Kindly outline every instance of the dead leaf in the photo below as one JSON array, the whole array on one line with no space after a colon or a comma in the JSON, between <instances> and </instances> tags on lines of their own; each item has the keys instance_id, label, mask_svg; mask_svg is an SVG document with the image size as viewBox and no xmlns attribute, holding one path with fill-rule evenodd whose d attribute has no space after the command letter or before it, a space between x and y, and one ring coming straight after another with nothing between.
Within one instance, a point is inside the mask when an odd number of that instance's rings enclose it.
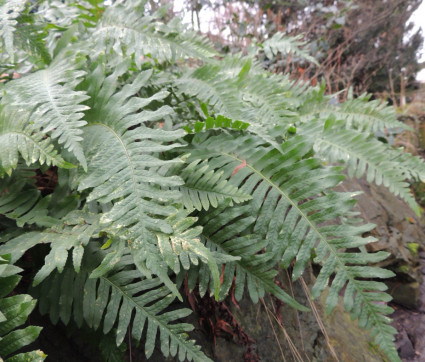
<instances>
[{"instance_id":1,"label":"dead leaf","mask_svg":"<svg viewBox=\"0 0 425 362\"><path fill-rule=\"evenodd\" d=\"M235 175L239 170L247 166L246 160L243 160L243 161L240 165L236 166L234 170L231 175L231 177Z\"/></svg>"}]
</instances>

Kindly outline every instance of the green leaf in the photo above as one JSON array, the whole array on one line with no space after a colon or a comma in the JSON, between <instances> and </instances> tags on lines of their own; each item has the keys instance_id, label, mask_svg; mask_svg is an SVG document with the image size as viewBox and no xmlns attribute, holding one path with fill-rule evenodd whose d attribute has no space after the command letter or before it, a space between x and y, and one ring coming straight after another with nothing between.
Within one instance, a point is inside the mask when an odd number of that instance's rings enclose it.
<instances>
[{"instance_id":1,"label":"green leaf","mask_svg":"<svg viewBox=\"0 0 425 362\"><path fill-rule=\"evenodd\" d=\"M16 330L11 332L5 336L4 335L0 341L0 355L7 356L23 347L24 347L33 342L37 339L42 328L40 327L30 326L23 329Z\"/></svg>"},{"instance_id":2,"label":"green leaf","mask_svg":"<svg viewBox=\"0 0 425 362\"><path fill-rule=\"evenodd\" d=\"M21 353L7 359L6 362L39 362L44 361L47 356L48 355L44 354L41 350L38 350L29 352L23 353Z\"/></svg>"}]
</instances>

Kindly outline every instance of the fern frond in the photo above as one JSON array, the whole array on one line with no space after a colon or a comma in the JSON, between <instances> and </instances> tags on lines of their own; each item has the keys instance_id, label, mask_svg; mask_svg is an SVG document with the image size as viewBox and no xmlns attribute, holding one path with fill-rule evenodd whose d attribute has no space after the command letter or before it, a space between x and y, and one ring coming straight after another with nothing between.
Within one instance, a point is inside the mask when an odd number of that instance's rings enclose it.
<instances>
[{"instance_id":1,"label":"fern frond","mask_svg":"<svg viewBox=\"0 0 425 362\"><path fill-rule=\"evenodd\" d=\"M219 271L214 257L208 248L206 248L199 238L202 231L200 227L192 227L197 218L192 218L186 217L186 213L182 211L174 215L170 216L167 220L173 228L173 235L157 234L158 242L158 246L164 259L172 270L177 274L180 272L180 263L186 271L189 269L191 264L198 265L199 260L208 265L213 279L214 287L214 293L217 299L219 298L220 284Z\"/></svg>"},{"instance_id":2,"label":"fern frond","mask_svg":"<svg viewBox=\"0 0 425 362\"><path fill-rule=\"evenodd\" d=\"M276 125L289 124L294 122L298 113L297 108L304 103L300 99L300 94L306 91L307 84L301 83L297 85L286 76L274 75L258 70L250 59L242 61L238 66L232 62L233 58L229 58L226 62L218 64L207 64L195 70L187 72L175 82L180 92L197 98L210 105L214 111L232 119L241 119L249 122L254 129L256 123L270 128Z\"/></svg>"},{"instance_id":3,"label":"fern frond","mask_svg":"<svg viewBox=\"0 0 425 362\"><path fill-rule=\"evenodd\" d=\"M34 125L31 124L31 120L29 113L19 111L12 107L4 106L0 106L0 178L6 174L11 175L13 170L17 168L21 156L28 166L35 163L50 165L66 168L70 168L74 166L67 162L60 156L49 138L44 138L44 133Z\"/></svg>"},{"instance_id":4,"label":"fern frond","mask_svg":"<svg viewBox=\"0 0 425 362\"><path fill-rule=\"evenodd\" d=\"M402 153L366 134L358 132L354 130L349 130L336 126L332 126L329 121L324 128L319 122L314 122L309 124L309 130L305 132L311 139L317 154L329 162L342 162L346 164L349 176L359 178L365 175L368 182L374 182L378 185L382 184L390 190L394 195L399 196L418 214L420 214L420 209L411 192L409 184L405 181L413 176L423 180L425 173L425 164L420 158L411 156Z\"/></svg>"},{"instance_id":5,"label":"fern frond","mask_svg":"<svg viewBox=\"0 0 425 362\"><path fill-rule=\"evenodd\" d=\"M352 129L372 133L379 131L383 131L386 129L411 130L408 126L398 120L394 108L387 105L379 100L370 100L371 94L364 94L356 98L350 97L344 102L337 105L331 104L328 97L315 93L311 99L306 99L304 106L300 108L299 122L307 124L316 118L325 120L333 116L339 121L344 121L346 129Z\"/></svg>"},{"instance_id":6,"label":"fern frond","mask_svg":"<svg viewBox=\"0 0 425 362\"><path fill-rule=\"evenodd\" d=\"M220 299L225 299L234 281L235 291L235 299L240 300L243 296L245 287L247 287L250 297L254 303L264 296L265 292L269 292L290 306L299 310L308 310L292 298L274 282L274 278L277 274L275 267L279 261L279 257L276 253L268 252L262 253L267 244L266 240L248 232L256 219L250 215L250 207L246 205L231 208L227 208L228 205L224 205L207 213L203 213L198 223L203 226L202 239L213 252L232 257L237 257L238 259L222 261L222 284L220 290ZM203 264L195 275L199 277L199 289L201 296L207 292L210 282L210 275ZM189 280L196 281L191 275L192 269L189 273ZM190 285L192 290L194 285ZM215 259L220 260L219 256Z\"/></svg>"},{"instance_id":7,"label":"fern frond","mask_svg":"<svg viewBox=\"0 0 425 362\"><path fill-rule=\"evenodd\" d=\"M21 48L25 50L27 54L41 59L44 64L50 64L51 60L51 56L46 46L44 39L46 37L47 33L42 25L36 23L34 14L25 14L17 18L19 26L15 34L16 40L19 44Z\"/></svg>"},{"instance_id":8,"label":"fern frond","mask_svg":"<svg viewBox=\"0 0 425 362\"><path fill-rule=\"evenodd\" d=\"M258 75L247 77L244 83L240 85L240 98L245 101L241 119L251 120L268 127L272 127L276 125L293 122L293 120L288 122L288 118L293 118L296 114L296 106L298 105L291 93L295 87L287 77L281 76L270 76L267 74L258 74Z\"/></svg>"},{"instance_id":9,"label":"fern frond","mask_svg":"<svg viewBox=\"0 0 425 362\"><path fill-rule=\"evenodd\" d=\"M0 256L0 357L6 358L20 349L30 344L36 340L42 328L41 327L31 326L21 329L16 329L26 322L27 318L36 305L36 301L29 295L21 294L17 294L7 297L18 284L21 278L18 274L22 269L10 264L6 258ZM34 357L31 361L40 361L44 360L46 356L40 351L35 351L31 352L23 353L7 358L6 362L25 360L25 358Z\"/></svg>"},{"instance_id":10,"label":"fern frond","mask_svg":"<svg viewBox=\"0 0 425 362\"><path fill-rule=\"evenodd\" d=\"M389 296L382 292L387 287L382 283L364 281L364 278L387 278L393 276L392 272L383 269L370 267L364 264L381 261L387 257L389 253L359 254L342 251L347 248L355 248L374 241L373 237L364 239L361 235L371 229L374 225L352 226L335 224L334 219L349 212L355 203L350 194L330 192L343 178L340 168L330 167L323 167L321 161L310 157L311 149L309 142L300 137L296 137L284 143L279 150L263 145L253 136L238 137L237 141L231 136L222 135L201 141L192 152L192 157L208 158L210 167L220 167L226 177L233 175L231 179L242 190L252 195L253 199L250 203L252 214L257 216L251 230L261 239L267 240L266 251L281 255L282 266L286 268L296 259L291 277L296 280L303 272L314 248L317 255L316 261L322 263L323 267L313 288L313 296L317 297L327 286L332 273L336 273L336 278L332 281L326 305L329 313L335 306L340 292L347 283L350 287L346 300L356 299L355 308L349 308L361 324L371 329L377 341L383 341L388 346L392 345L394 330L388 325L389 320L385 315L390 313L391 308L382 306L376 303L388 300ZM213 224L222 227L223 222L219 223L215 217ZM395 351L394 346L389 349L389 354ZM215 229L218 235L222 232Z\"/></svg>"},{"instance_id":11,"label":"fern frond","mask_svg":"<svg viewBox=\"0 0 425 362\"><path fill-rule=\"evenodd\" d=\"M108 7L93 33L92 38L96 41L99 52L112 51L119 57L123 59L130 56L134 56L134 61L139 68L143 61L143 57L148 56L161 62L166 61L174 61L180 58L190 57L197 58L209 58L217 54L207 39L198 35L194 32L186 30L176 18L167 25L156 22L154 18L144 14L140 7L141 1L130 1L125 4L119 2L112 6Z\"/></svg>"},{"instance_id":12,"label":"fern frond","mask_svg":"<svg viewBox=\"0 0 425 362\"><path fill-rule=\"evenodd\" d=\"M223 73L220 65L207 64L195 70L188 71L180 78L176 81L176 85L180 93L195 97L208 104L213 107L216 112L232 119L241 119L241 103L237 96L237 89L233 79L223 78Z\"/></svg>"},{"instance_id":13,"label":"fern frond","mask_svg":"<svg viewBox=\"0 0 425 362\"><path fill-rule=\"evenodd\" d=\"M113 202L112 208L102 216L101 221L111 234L126 240L131 240L131 245L137 265L143 270L149 269L160 277L173 291L176 295L180 296L176 288L166 273L167 267L161 256L157 244L156 233L173 234L173 228L165 219L177 211L171 203L181 199L181 193L174 188L182 185L183 181L178 176L163 176L158 173L158 167L183 162L179 159L163 160L159 157L159 153L182 146L177 140L185 134L183 130L167 131L159 128L153 129L145 126L146 122L153 123L172 113L172 109L166 105L154 111L142 109L154 101L160 101L166 97L168 93L164 91L155 94L148 98L141 98L134 96L148 80L152 71L141 72L132 83L115 92L116 84L116 73L104 79L99 68L92 76L98 78L100 88L93 89L91 109L86 115L87 124L83 144L88 160L88 172L80 175L79 190L91 190L87 200L95 200L102 203Z\"/></svg>"},{"instance_id":14,"label":"fern frond","mask_svg":"<svg viewBox=\"0 0 425 362\"><path fill-rule=\"evenodd\" d=\"M317 65L318 65L317 60L308 53L304 48L307 42L301 40L303 37L302 33L295 36L288 36L280 32L276 32L271 38L265 41L259 49L262 49L267 57L267 58L271 59L279 53L283 54L284 56L291 54L296 57L307 60Z\"/></svg>"},{"instance_id":15,"label":"fern frond","mask_svg":"<svg viewBox=\"0 0 425 362\"><path fill-rule=\"evenodd\" d=\"M6 0L1 2L0 7L0 38L5 46L0 46L0 50L4 47L13 63L14 59L15 48L14 45L14 33L16 30L17 20L15 19L19 17L21 11L25 8L26 0Z\"/></svg>"},{"instance_id":16,"label":"fern frond","mask_svg":"<svg viewBox=\"0 0 425 362\"><path fill-rule=\"evenodd\" d=\"M143 331L146 329L145 354L148 359L153 353L158 333L162 352L166 357L178 355L179 361L190 360L203 362L212 360L207 358L193 340L187 340L187 333L193 329L192 325L176 321L189 315L191 311L187 309L167 309L175 299L168 287L164 286L159 278L147 279L143 278L138 270L133 268L133 260L127 250L115 267L111 272L98 278L88 279L90 273L82 270L78 275L71 267L66 267L63 273L51 275L41 286L40 303L40 309L43 314L49 311L51 319L55 323L60 319L66 324L70 321L71 311L77 324L81 325L84 319L91 328L97 330L103 323L103 332L108 334L116 324L116 344L120 346L130 327L132 336L137 342L141 339ZM100 252L94 247L94 253Z\"/></svg>"},{"instance_id":17,"label":"fern frond","mask_svg":"<svg viewBox=\"0 0 425 362\"><path fill-rule=\"evenodd\" d=\"M81 81L85 72L78 69L78 63L72 58L64 58L57 58L49 67L8 83L6 87L6 96L2 102L15 107L21 111L30 112L29 122L36 127L42 129L44 133L48 133L51 139L55 139L74 155L86 170L86 161L81 144L82 127L87 123L82 120L84 110L88 108L81 103L89 97L83 92L74 90L75 86ZM72 57L75 55L69 54L67 55Z\"/></svg>"},{"instance_id":18,"label":"fern frond","mask_svg":"<svg viewBox=\"0 0 425 362\"><path fill-rule=\"evenodd\" d=\"M37 224L38 226L47 227L53 226L58 221L54 218L49 216L47 207L49 203L49 197L42 197L39 191L30 181L30 177L34 177L35 173L27 170L19 170L14 173L12 177L4 177L0 186L0 214L12 219L16 220L17 226L21 227L26 224Z\"/></svg>"},{"instance_id":19,"label":"fern frond","mask_svg":"<svg viewBox=\"0 0 425 362\"><path fill-rule=\"evenodd\" d=\"M208 211L210 206L216 208L220 202L228 199L231 200L230 206L234 206L232 202L237 203L241 203L251 199L251 196L241 191L234 185L222 178L223 172L211 169L206 161L202 162L202 159L197 159L184 166L177 166L168 171L169 174L178 174L184 181L184 185L178 187L182 193L182 201L186 209L191 212L195 209L199 211L203 209ZM187 158L187 155L182 157L183 159Z\"/></svg>"},{"instance_id":20,"label":"fern frond","mask_svg":"<svg viewBox=\"0 0 425 362\"><path fill-rule=\"evenodd\" d=\"M11 254L11 260L15 263L26 251L39 244L50 244L51 250L46 256L44 265L37 273L34 278L34 285L38 284L51 274L56 268L60 273L64 268L68 259L69 252L72 248L72 256L74 268L78 272L80 269L85 247L93 236L97 238L100 230L99 223L99 215L90 213L86 211L74 211L67 215L62 222L62 223L40 232L36 231L28 232L10 240L6 243L0 246L0 253L7 254Z\"/></svg>"}]
</instances>

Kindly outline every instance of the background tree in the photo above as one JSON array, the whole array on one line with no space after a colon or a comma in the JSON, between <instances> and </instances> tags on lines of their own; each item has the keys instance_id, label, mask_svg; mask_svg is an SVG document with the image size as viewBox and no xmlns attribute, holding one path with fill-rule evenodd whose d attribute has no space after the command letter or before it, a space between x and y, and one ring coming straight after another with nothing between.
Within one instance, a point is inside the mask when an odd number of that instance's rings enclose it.
<instances>
[{"instance_id":1,"label":"background tree","mask_svg":"<svg viewBox=\"0 0 425 362\"><path fill-rule=\"evenodd\" d=\"M211 2L201 1L194 5L192 0L188 6L190 10L198 12L201 7L209 7L217 13L213 19L215 32L220 31L223 37L231 43L246 48L252 41L261 42L271 37L277 32L283 32L289 35L301 35L309 44L311 53L318 59L320 67L297 57L277 57L265 60L264 65L274 71L288 73L298 78L311 79L315 82L319 79L324 79L330 93L353 87L354 93L358 95L366 91L390 95L394 103L402 85L402 77L406 78L407 87L414 87L415 75L422 67L416 56L423 42L423 37L420 30L412 34L413 24L408 22L412 14L421 4L422 0L391 0L373 3L366 0L340 1L328 0L323 1L311 0L288 1L278 0L250 0L237 2L224 0ZM340 96L345 99L347 92Z\"/></svg>"}]
</instances>

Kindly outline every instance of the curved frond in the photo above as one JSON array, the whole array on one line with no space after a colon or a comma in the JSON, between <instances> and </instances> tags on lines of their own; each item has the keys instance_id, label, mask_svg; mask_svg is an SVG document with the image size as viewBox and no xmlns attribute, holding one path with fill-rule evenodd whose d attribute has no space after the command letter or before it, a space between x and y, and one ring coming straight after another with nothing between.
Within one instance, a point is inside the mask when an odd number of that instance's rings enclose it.
<instances>
[{"instance_id":1,"label":"curved frond","mask_svg":"<svg viewBox=\"0 0 425 362\"><path fill-rule=\"evenodd\" d=\"M404 129L411 130L408 126L398 120L394 108L386 105L379 100L370 100L371 95L364 94L356 98L350 97L344 102L339 104L333 104L329 98L317 93L310 99L306 99L304 106L300 109L299 122L307 124L317 118L325 120L333 116L339 121L344 121L346 129L352 129L372 133L390 128L403 130Z\"/></svg>"},{"instance_id":2,"label":"curved frond","mask_svg":"<svg viewBox=\"0 0 425 362\"><path fill-rule=\"evenodd\" d=\"M44 134L41 130L31 123L30 113L22 112L12 107L4 106L0 108L0 178L6 174L11 175L12 171L17 168L21 156L28 166L35 163L58 166L66 169L74 166L67 162L60 156L49 138L45 138Z\"/></svg>"},{"instance_id":3,"label":"curved frond","mask_svg":"<svg viewBox=\"0 0 425 362\"><path fill-rule=\"evenodd\" d=\"M341 169L334 167L324 167L320 160L311 158L311 145L300 136L284 143L279 150L263 145L253 136L238 137L237 141L233 136L220 135L199 142L191 157L199 157L208 158L210 167L220 167L226 177L231 177L232 182L253 197L250 203L252 215L257 215L251 231L259 238L267 240L266 251L280 255L283 267L287 267L295 260L292 274L293 280L301 276L315 249L317 256L315 260L323 265L318 278L313 288L313 296L317 297L328 285L330 277L335 272L335 277L331 283L326 305L329 313L336 305L339 293L346 284L351 288L345 291L346 300L351 300L354 296L356 307L348 308L364 327L371 328L377 342L383 342L387 347L392 345L394 330L389 324L389 319L385 316L393 310L376 302L388 301L389 296L383 292L386 288L383 283L365 281L364 278L387 278L393 276L392 272L380 268L370 267L366 263L382 261L389 253L361 254L344 250L358 247L374 241L371 237L364 239L361 235L371 229L374 225L352 226L338 224L338 218L351 210L355 202L349 194L328 191L342 181ZM222 224L215 218L212 222L220 228ZM396 353L394 345L387 352ZM220 229L216 229L216 236L221 234ZM241 231L235 231L234 237ZM204 227L204 233L209 228Z\"/></svg>"},{"instance_id":4,"label":"curved frond","mask_svg":"<svg viewBox=\"0 0 425 362\"><path fill-rule=\"evenodd\" d=\"M301 33L296 36L288 36L283 33L276 32L272 37L264 42L261 47L267 57L267 58L271 59L279 53L283 54L284 56L291 54L296 57L307 60L317 65L319 64L316 59L310 55L307 51L303 49L307 43L307 42L300 40L304 37Z\"/></svg>"},{"instance_id":5,"label":"curved frond","mask_svg":"<svg viewBox=\"0 0 425 362\"><path fill-rule=\"evenodd\" d=\"M188 340L187 335L194 327L189 324L178 321L191 313L190 309L175 309L169 308L175 298L170 292L169 288L163 285L159 278L145 279L138 270L133 268L133 260L127 251L111 272L98 278L89 278L89 272L82 271L78 274L69 266L61 273L52 274L41 286L40 295L40 309L43 314L49 311L51 320L55 323L60 319L67 325L72 314L78 326L84 321L96 331L102 324L104 334L109 333L116 325L116 344L120 346L130 327L132 337L139 342L145 329L145 352L147 359L152 355L155 345L155 341L159 339L162 353L166 356L177 356L181 362L186 359L200 362L211 361L203 353L193 340ZM95 256L91 256L91 261L96 260Z\"/></svg>"},{"instance_id":6,"label":"curved frond","mask_svg":"<svg viewBox=\"0 0 425 362\"><path fill-rule=\"evenodd\" d=\"M359 178L365 175L368 182L374 182L378 185L382 184L390 190L394 195L399 196L418 214L421 212L411 192L409 185L406 181L412 177L424 179L425 173L425 163L418 157L414 157L408 154L404 154L400 151L396 150L368 135L354 130L348 130L335 126L331 126L329 122L324 128L319 122L315 122L309 125L309 130L305 131L309 136L314 144L314 148L318 155L330 162L344 162L347 166L349 177L355 176Z\"/></svg>"},{"instance_id":7,"label":"curved frond","mask_svg":"<svg viewBox=\"0 0 425 362\"><path fill-rule=\"evenodd\" d=\"M223 206L202 215L198 223L203 226L202 239L213 252L218 254L215 259L219 262L223 255L228 257L218 264L222 269L222 282L220 290L220 299L224 299L234 283L235 289L234 293L236 300L240 300L243 296L246 287L253 302L257 303L260 298L264 297L265 292L269 292L290 306L299 310L308 310L298 303L273 281L277 273L275 268L279 261L279 255L272 252L263 252L268 240L249 233L256 219L250 215L250 207L246 205L231 208L227 208L227 204ZM210 275L204 265L200 265L199 271L189 270L189 281L195 282L194 273L199 279L199 290L201 295L205 294L210 284ZM233 260L227 259L233 256ZM189 285L192 289L195 285Z\"/></svg>"},{"instance_id":8,"label":"curved frond","mask_svg":"<svg viewBox=\"0 0 425 362\"><path fill-rule=\"evenodd\" d=\"M260 71L254 67L249 59L239 63L238 67L232 62L233 58L229 58L222 64L207 64L195 70L187 72L175 82L180 92L191 96L195 96L202 101L208 103L216 112L232 119L240 119L250 122L251 131L255 130L255 123L271 128L276 125L289 124L295 121L294 117L298 115L297 108L303 103L299 96L306 89L307 84L294 84L287 76L275 75Z\"/></svg>"},{"instance_id":9,"label":"curved frond","mask_svg":"<svg viewBox=\"0 0 425 362\"><path fill-rule=\"evenodd\" d=\"M83 211L75 211L67 215L61 223L43 231L36 231L28 232L10 240L6 243L0 246L0 254L11 254L11 260L14 262L21 258L26 251L39 244L50 244L51 249L45 258L45 262L43 266L37 273L34 278L34 285L38 284L46 278L56 269L60 272L63 270L67 262L70 250L72 250L72 256L74 268L78 272L80 269L84 252L84 248L88 243L92 237L98 237L99 231L99 215Z\"/></svg>"},{"instance_id":10,"label":"curved frond","mask_svg":"<svg viewBox=\"0 0 425 362\"><path fill-rule=\"evenodd\" d=\"M81 128L87 123L82 120L84 110L88 107L82 104L88 97L84 92L73 90L80 81L85 72L78 69L77 61L68 57L56 59L49 67L8 83L6 87L6 96L2 103L9 104L20 111L30 112L29 122L49 135L51 139L55 139L73 154L85 169L86 167L86 160L81 146L82 134Z\"/></svg>"},{"instance_id":11,"label":"curved frond","mask_svg":"<svg viewBox=\"0 0 425 362\"><path fill-rule=\"evenodd\" d=\"M156 233L173 234L173 229L166 219L177 211L172 203L181 199L181 193L175 188L182 185L183 181L177 176L162 176L158 171L158 167L183 162L179 159L171 160L163 160L159 157L160 153L182 146L177 140L185 134L183 130L168 131L158 128L148 128L144 123L160 121L172 112L170 107L164 106L154 111L142 109L154 101L160 101L166 97L168 93L163 91L155 94L149 98L141 98L134 96L152 75L151 70L140 73L132 83L115 92L116 78L115 74L103 80L102 74L94 72L93 77L100 77L101 88L93 90L92 108L86 115L88 124L85 128L84 147L88 161L88 172L80 175L79 190L90 190L88 201L95 200L102 203L113 202L112 208L102 216L101 222L111 234L120 237L124 240L130 240L136 263L142 270L149 269L156 274L179 296L178 291L166 273L167 268L158 248Z\"/></svg>"},{"instance_id":12,"label":"curved frond","mask_svg":"<svg viewBox=\"0 0 425 362\"><path fill-rule=\"evenodd\" d=\"M34 185L30 182L35 173L27 170L19 170L10 177L3 178L0 187L0 214L12 219L16 220L17 226L21 227L26 224L36 224L40 226L49 227L55 224L57 220L55 218L48 216L48 211L47 207L49 203L49 197L41 197L40 193Z\"/></svg>"},{"instance_id":13,"label":"curved frond","mask_svg":"<svg viewBox=\"0 0 425 362\"><path fill-rule=\"evenodd\" d=\"M213 107L216 112L232 119L241 119L241 103L237 96L237 89L232 79L223 76L220 65L207 64L194 70L188 71L180 78L175 82L179 90L178 91L197 98Z\"/></svg>"},{"instance_id":14,"label":"curved frond","mask_svg":"<svg viewBox=\"0 0 425 362\"><path fill-rule=\"evenodd\" d=\"M200 227L191 227L197 219L186 217L186 212L180 212L171 216L167 220L173 228L173 235L157 234L158 242L158 246L164 259L170 268L177 274L180 272L180 263L186 271L189 269L191 264L195 265L199 265L199 260L206 264L210 269L214 285L214 292L217 299L219 297L220 283L219 273L216 261L210 250L201 243L199 236L202 230Z\"/></svg>"},{"instance_id":15,"label":"curved frond","mask_svg":"<svg viewBox=\"0 0 425 362\"><path fill-rule=\"evenodd\" d=\"M27 55L30 55L39 59L45 64L50 64L51 60L51 56L47 47L45 43L45 38L47 34L44 28L43 24L38 24L36 17L33 13L26 14L18 18L19 26L16 31L15 36L16 40L20 47L24 49Z\"/></svg>"},{"instance_id":16,"label":"curved frond","mask_svg":"<svg viewBox=\"0 0 425 362\"><path fill-rule=\"evenodd\" d=\"M219 203L228 199L231 200L230 206L233 206L232 202L237 203L241 203L251 199L251 196L241 191L234 185L222 178L223 172L211 169L206 161L200 159L196 159L182 167L180 165L168 171L169 174L178 174L184 180L184 184L178 188L182 193L182 201L186 209L191 212L195 209L199 211L203 209L208 211L210 207L217 207ZM187 158L187 156L182 157Z\"/></svg>"}]
</instances>

